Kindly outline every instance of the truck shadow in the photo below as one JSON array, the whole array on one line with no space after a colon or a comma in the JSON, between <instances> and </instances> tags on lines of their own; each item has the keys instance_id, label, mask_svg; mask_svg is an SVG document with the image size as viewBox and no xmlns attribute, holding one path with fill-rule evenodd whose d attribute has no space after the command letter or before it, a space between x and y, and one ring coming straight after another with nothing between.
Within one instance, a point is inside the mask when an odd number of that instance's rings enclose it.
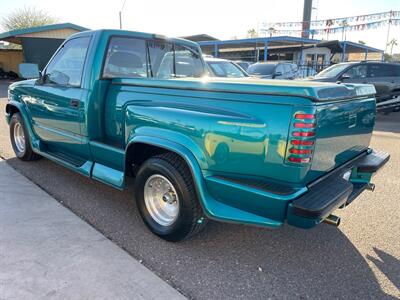
<instances>
[{"instance_id":1,"label":"truck shadow","mask_svg":"<svg viewBox=\"0 0 400 300\"><path fill-rule=\"evenodd\" d=\"M281 298L328 298L395 299L383 291L366 260L353 244L340 229L323 224L311 230L303 230L287 226L274 230L245 226L210 222L204 231L190 240L180 243L168 243L151 234L141 220L133 200L131 188L121 192L72 172L45 159L36 162L26 163L12 157L7 162L24 175L36 183L64 205L89 223L153 271L189 297L199 299L235 299L239 298L252 299ZM370 256L366 258L374 264L392 281L395 286L399 288L399 260L387 253L375 248L378 259Z\"/></svg>"},{"instance_id":2,"label":"truck shadow","mask_svg":"<svg viewBox=\"0 0 400 300\"><path fill-rule=\"evenodd\" d=\"M377 257L378 258L367 255L367 259L374 263L377 268L387 277L396 288L400 291L400 260L389 254L375 247L374 246L374 251Z\"/></svg>"}]
</instances>

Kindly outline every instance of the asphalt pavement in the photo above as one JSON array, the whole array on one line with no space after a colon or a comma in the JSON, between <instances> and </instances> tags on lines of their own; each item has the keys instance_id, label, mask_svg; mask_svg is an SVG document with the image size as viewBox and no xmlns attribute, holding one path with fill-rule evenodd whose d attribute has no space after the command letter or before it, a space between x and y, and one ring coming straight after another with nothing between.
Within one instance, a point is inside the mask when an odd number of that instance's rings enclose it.
<instances>
[{"instance_id":1,"label":"asphalt pavement","mask_svg":"<svg viewBox=\"0 0 400 300\"><path fill-rule=\"evenodd\" d=\"M189 298L200 299L294 299L303 298L322 299L330 298L353 299L400 299L400 133L400 113L394 113L387 116L379 116L377 127L381 130L374 132L371 144L373 148L391 153L391 161L373 180L376 185L375 192L365 192L346 209L336 211L342 219L341 227L337 228L324 224L308 231L287 226L277 229L268 229L246 226L210 222L204 231L190 240L175 244L166 242L151 234L141 220L134 202L132 189L119 191L70 171L46 159L27 163L16 159L9 143L8 127L0 113L0 155L6 159L8 164L38 185L77 215L90 224L135 258ZM0 101L0 111L4 111L5 99Z\"/></svg>"}]
</instances>

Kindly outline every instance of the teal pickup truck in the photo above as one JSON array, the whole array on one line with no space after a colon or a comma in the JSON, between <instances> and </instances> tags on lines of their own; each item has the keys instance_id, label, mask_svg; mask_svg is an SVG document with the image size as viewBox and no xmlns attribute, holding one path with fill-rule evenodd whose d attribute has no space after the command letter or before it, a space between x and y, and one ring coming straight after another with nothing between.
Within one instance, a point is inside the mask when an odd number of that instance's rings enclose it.
<instances>
[{"instance_id":1,"label":"teal pickup truck","mask_svg":"<svg viewBox=\"0 0 400 300\"><path fill-rule=\"evenodd\" d=\"M134 197L143 220L153 233L169 241L180 241L200 231L209 219L268 227L279 227L285 223L302 228L310 228L322 222L339 225L339 218L331 214L335 209L347 206L364 190L373 190L371 176L389 160L387 153L373 151L369 146L375 120L376 106L373 86L365 85L245 79L211 78L205 77L205 66L199 46L189 41L150 34L116 30L85 31L72 36L63 43L42 72L30 72L29 79L10 85L6 110L12 145L17 157L26 161L45 157L79 173L119 189L126 188L126 176L134 176Z\"/></svg>"}]
</instances>

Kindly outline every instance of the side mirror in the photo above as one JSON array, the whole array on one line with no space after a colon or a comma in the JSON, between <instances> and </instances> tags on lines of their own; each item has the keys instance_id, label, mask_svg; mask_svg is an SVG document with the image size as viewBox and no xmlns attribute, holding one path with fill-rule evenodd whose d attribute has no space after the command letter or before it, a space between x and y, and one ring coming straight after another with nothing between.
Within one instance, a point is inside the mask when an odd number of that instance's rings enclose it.
<instances>
[{"instance_id":1,"label":"side mirror","mask_svg":"<svg viewBox=\"0 0 400 300\"><path fill-rule=\"evenodd\" d=\"M341 80L345 79L349 79L352 77L348 74L344 74L341 76Z\"/></svg>"},{"instance_id":2,"label":"side mirror","mask_svg":"<svg viewBox=\"0 0 400 300\"><path fill-rule=\"evenodd\" d=\"M276 72L273 74L273 78L275 78L283 75L283 73L281 72Z\"/></svg>"},{"instance_id":3,"label":"side mirror","mask_svg":"<svg viewBox=\"0 0 400 300\"><path fill-rule=\"evenodd\" d=\"M26 79L30 79L39 78L40 76L40 74L39 69L37 64L27 63L23 63L19 65L19 73L22 78Z\"/></svg>"}]
</instances>

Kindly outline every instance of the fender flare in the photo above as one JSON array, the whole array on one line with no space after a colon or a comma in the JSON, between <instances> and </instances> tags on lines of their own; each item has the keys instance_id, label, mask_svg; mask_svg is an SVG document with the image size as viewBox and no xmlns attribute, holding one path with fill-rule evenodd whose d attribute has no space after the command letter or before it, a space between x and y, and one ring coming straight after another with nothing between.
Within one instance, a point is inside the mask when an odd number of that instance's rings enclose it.
<instances>
[{"instance_id":1,"label":"fender flare","mask_svg":"<svg viewBox=\"0 0 400 300\"><path fill-rule=\"evenodd\" d=\"M32 149L40 149L40 142L37 138L33 130L31 122L29 120L28 113L23 103L11 100L7 103L6 108L6 115L7 123L10 124L11 118L12 116L10 112L11 107L13 107L18 110L21 115L27 130L29 134L29 139Z\"/></svg>"},{"instance_id":2,"label":"fender flare","mask_svg":"<svg viewBox=\"0 0 400 300\"><path fill-rule=\"evenodd\" d=\"M146 144L162 148L174 153L180 156L187 164L192 175L195 187L196 192L204 212L209 218L213 218L213 214L209 205L210 196L207 191L205 182L202 171L199 164L194 155L188 148L177 142L166 139L159 137L143 135L134 136L127 144L126 148L126 152L131 145L139 143Z\"/></svg>"}]
</instances>

